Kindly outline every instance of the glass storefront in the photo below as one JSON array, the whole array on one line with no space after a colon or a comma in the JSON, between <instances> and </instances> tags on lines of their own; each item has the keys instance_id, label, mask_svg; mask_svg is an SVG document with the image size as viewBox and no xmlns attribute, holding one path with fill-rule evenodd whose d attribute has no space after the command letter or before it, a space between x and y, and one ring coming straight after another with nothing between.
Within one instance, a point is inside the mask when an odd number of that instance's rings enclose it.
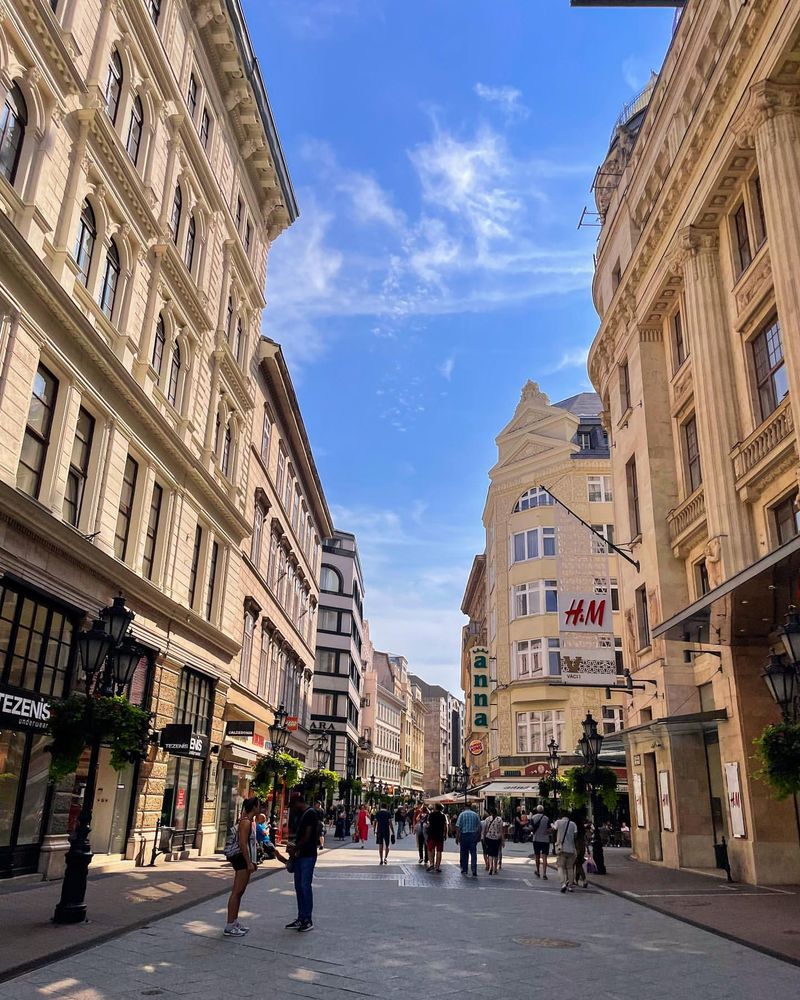
<instances>
[{"instance_id":1,"label":"glass storefront","mask_svg":"<svg viewBox=\"0 0 800 1000\"><path fill-rule=\"evenodd\" d=\"M161 821L163 825L172 826L176 831L172 844L177 851L192 847L199 827L203 800L203 785L206 761L190 757L171 755L169 760L162 804ZM209 735L213 702L213 680L187 668L182 672L173 721L177 724L191 725L195 734Z\"/></svg>"},{"instance_id":2,"label":"glass storefront","mask_svg":"<svg viewBox=\"0 0 800 1000\"><path fill-rule=\"evenodd\" d=\"M60 697L68 692L74 659L73 638L80 612L69 610L4 578L0 583L0 681L18 688ZM0 733L0 877L36 871L40 846L44 835L49 796L48 769L51 756L44 750L50 740L46 734L3 729Z\"/></svg>"}]
</instances>

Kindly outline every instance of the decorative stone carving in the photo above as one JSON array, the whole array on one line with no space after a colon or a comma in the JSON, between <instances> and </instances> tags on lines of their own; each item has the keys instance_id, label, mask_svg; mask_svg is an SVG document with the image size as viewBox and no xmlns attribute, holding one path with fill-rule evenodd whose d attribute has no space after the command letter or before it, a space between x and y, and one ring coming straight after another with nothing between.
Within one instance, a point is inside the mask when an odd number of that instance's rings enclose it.
<instances>
[{"instance_id":1,"label":"decorative stone carving","mask_svg":"<svg viewBox=\"0 0 800 1000\"><path fill-rule=\"evenodd\" d=\"M704 552L705 563L710 586L713 589L723 582L724 574L722 563L722 556L721 541L719 536L715 536L708 541L705 547Z\"/></svg>"}]
</instances>

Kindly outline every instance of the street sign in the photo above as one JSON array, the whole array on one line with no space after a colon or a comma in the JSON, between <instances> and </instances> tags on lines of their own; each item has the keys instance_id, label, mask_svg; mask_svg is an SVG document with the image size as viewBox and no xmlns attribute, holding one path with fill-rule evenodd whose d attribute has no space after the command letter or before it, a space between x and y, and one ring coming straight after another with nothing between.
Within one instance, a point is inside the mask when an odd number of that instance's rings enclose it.
<instances>
[{"instance_id":1,"label":"street sign","mask_svg":"<svg viewBox=\"0 0 800 1000\"><path fill-rule=\"evenodd\" d=\"M39 693L6 685L0 685L0 730L5 729L19 731L28 731L47 732L50 715L50 698Z\"/></svg>"},{"instance_id":2,"label":"street sign","mask_svg":"<svg viewBox=\"0 0 800 1000\"><path fill-rule=\"evenodd\" d=\"M286 729L290 732L294 732L298 730L299 717L295 716L287 716L286 721Z\"/></svg>"},{"instance_id":3,"label":"street sign","mask_svg":"<svg viewBox=\"0 0 800 1000\"><path fill-rule=\"evenodd\" d=\"M484 749L484 745L482 741L477 739L471 741L468 745L469 753L473 756L479 756L483 753Z\"/></svg>"}]
</instances>

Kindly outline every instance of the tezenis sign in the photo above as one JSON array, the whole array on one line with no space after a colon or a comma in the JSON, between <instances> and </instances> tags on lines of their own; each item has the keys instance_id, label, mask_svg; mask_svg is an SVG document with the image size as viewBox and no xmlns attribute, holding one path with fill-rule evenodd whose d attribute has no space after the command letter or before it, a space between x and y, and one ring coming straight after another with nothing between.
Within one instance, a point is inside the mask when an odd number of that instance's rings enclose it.
<instances>
[{"instance_id":1,"label":"tezenis sign","mask_svg":"<svg viewBox=\"0 0 800 1000\"><path fill-rule=\"evenodd\" d=\"M0 684L0 729L19 731L30 731L47 732L50 716L50 697L31 691Z\"/></svg>"},{"instance_id":2,"label":"tezenis sign","mask_svg":"<svg viewBox=\"0 0 800 1000\"><path fill-rule=\"evenodd\" d=\"M475 646L470 652L471 658L472 685L472 730L489 730L488 708L489 704L488 696L489 686L489 649Z\"/></svg>"}]
</instances>

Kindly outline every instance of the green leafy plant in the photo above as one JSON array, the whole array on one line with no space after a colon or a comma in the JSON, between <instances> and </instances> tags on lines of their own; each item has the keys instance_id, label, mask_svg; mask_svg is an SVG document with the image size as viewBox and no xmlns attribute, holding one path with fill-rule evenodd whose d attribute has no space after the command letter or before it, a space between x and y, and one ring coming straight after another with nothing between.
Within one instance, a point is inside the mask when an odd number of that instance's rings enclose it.
<instances>
[{"instance_id":1,"label":"green leafy plant","mask_svg":"<svg viewBox=\"0 0 800 1000\"><path fill-rule=\"evenodd\" d=\"M252 780L253 790L259 797L264 798L269 794L273 782L276 759L278 778L286 789L296 786L300 779L300 772L303 766L301 761L287 753L281 752L274 757L270 755L259 758L255 765Z\"/></svg>"},{"instance_id":2,"label":"green leafy plant","mask_svg":"<svg viewBox=\"0 0 800 1000\"><path fill-rule=\"evenodd\" d=\"M151 720L150 713L132 704L123 696L89 698L76 692L61 701L54 702L51 707L50 726L52 741L48 748L51 754L49 773L51 780L61 780L76 771L83 751L95 739L111 748L110 762L117 771L146 754Z\"/></svg>"},{"instance_id":3,"label":"green leafy plant","mask_svg":"<svg viewBox=\"0 0 800 1000\"><path fill-rule=\"evenodd\" d=\"M573 767L564 773L564 780L567 788L563 798L564 809L579 809L588 805L590 798L590 786L594 789L596 795L607 809L611 812L616 806L618 801L617 776L611 768L605 767L594 768L587 766Z\"/></svg>"},{"instance_id":4,"label":"green leafy plant","mask_svg":"<svg viewBox=\"0 0 800 1000\"><path fill-rule=\"evenodd\" d=\"M783 799L791 795L800 793L800 722L783 722L778 724L767 726L759 737L754 740L761 768L757 773L758 777L771 786L777 799Z\"/></svg>"},{"instance_id":5,"label":"green leafy plant","mask_svg":"<svg viewBox=\"0 0 800 1000\"><path fill-rule=\"evenodd\" d=\"M339 776L337 772L329 769L316 769L305 773L304 782L310 788L318 789L321 785L327 794L335 791L339 785Z\"/></svg>"}]
</instances>

